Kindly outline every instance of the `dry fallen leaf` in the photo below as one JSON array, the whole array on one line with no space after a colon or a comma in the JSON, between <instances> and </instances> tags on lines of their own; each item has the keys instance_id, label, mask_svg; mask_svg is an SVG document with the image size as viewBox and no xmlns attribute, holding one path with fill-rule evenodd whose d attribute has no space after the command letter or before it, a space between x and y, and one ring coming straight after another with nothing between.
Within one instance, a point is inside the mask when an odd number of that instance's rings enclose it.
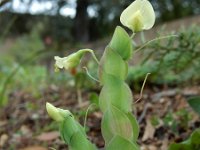
<instances>
[{"instance_id":1,"label":"dry fallen leaf","mask_svg":"<svg viewBox=\"0 0 200 150\"><path fill-rule=\"evenodd\" d=\"M28 126L24 125L22 125L20 129L20 130L22 134L22 135L26 135L26 137L28 137L32 136L32 132Z\"/></svg>"},{"instance_id":2,"label":"dry fallen leaf","mask_svg":"<svg viewBox=\"0 0 200 150\"><path fill-rule=\"evenodd\" d=\"M0 127L5 126L8 122L5 120L0 120Z\"/></svg>"},{"instance_id":3,"label":"dry fallen leaf","mask_svg":"<svg viewBox=\"0 0 200 150\"><path fill-rule=\"evenodd\" d=\"M47 148L39 146L31 146L27 147L19 150L49 150Z\"/></svg>"},{"instance_id":4,"label":"dry fallen leaf","mask_svg":"<svg viewBox=\"0 0 200 150\"><path fill-rule=\"evenodd\" d=\"M147 124L146 125L144 134L142 138L142 141L146 141L148 139L152 139L154 137L155 129L153 125L151 123L150 119L147 119L146 122Z\"/></svg>"},{"instance_id":5,"label":"dry fallen leaf","mask_svg":"<svg viewBox=\"0 0 200 150\"><path fill-rule=\"evenodd\" d=\"M159 150L153 145L142 145L141 148L141 150Z\"/></svg>"},{"instance_id":6,"label":"dry fallen leaf","mask_svg":"<svg viewBox=\"0 0 200 150\"><path fill-rule=\"evenodd\" d=\"M150 145L149 147L148 145L148 150L157 150L156 146Z\"/></svg>"},{"instance_id":7,"label":"dry fallen leaf","mask_svg":"<svg viewBox=\"0 0 200 150\"><path fill-rule=\"evenodd\" d=\"M169 143L167 138L165 138L162 142L161 150L167 150L169 145Z\"/></svg>"},{"instance_id":8,"label":"dry fallen leaf","mask_svg":"<svg viewBox=\"0 0 200 150\"><path fill-rule=\"evenodd\" d=\"M5 143L6 143L8 139L8 135L6 134L2 134L0 137L0 147L3 147Z\"/></svg>"},{"instance_id":9,"label":"dry fallen leaf","mask_svg":"<svg viewBox=\"0 0 200 150\"><path fill-rule=\"evenodd\" d=\"M57 139L59 136L59 132L55 131L51 131L53 132L49 132L43 133L36 137L37 140L42 141L49 141Z\"/></svg>"},{"instance_id":10,"label":"dry fallen leaf","mask_svg":"<svg viewBox=\"0 0 200 150\"><path fill-rule=\"evenodd\" d=\"M93 113L96 118L102 118L102 113L100 112L95 112Z\"/></svg>"}]
</instances>

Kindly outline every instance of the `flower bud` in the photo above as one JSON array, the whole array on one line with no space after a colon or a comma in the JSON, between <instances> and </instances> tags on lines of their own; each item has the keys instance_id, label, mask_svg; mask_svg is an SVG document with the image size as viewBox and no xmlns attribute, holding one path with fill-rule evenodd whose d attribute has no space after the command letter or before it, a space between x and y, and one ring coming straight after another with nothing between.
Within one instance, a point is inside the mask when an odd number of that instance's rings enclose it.
<instances>
[{"instance_id":1,"label":"flower bud","mask_svg":"<svg viewBox=\"0 0 200 150\"><path fill-rule=\"evenodd\" d=\"M72 114L67 110L65 110L58 108L57 108L51 104L47 102L46 105L46 109L50 117L54 120L58 122L61 122L68 116Z\"/></svg>"},{"instance_id":2,"label":"flower bud","mask_svg":"<svg viewBox=\"0 0 200 150\"><path fill-rule=\"evenodd\" d=\"M62 57L56 56L53 58L56 60L55 65L56 69L61 69L65 68L66 70L77 67L78 66L85 51L81 51L81 50L77 52L70 55L66 57L60 58Z\"/></svg>"},{"instance_id":3,"label":"flower bud","mask_svg":"<svg viewBox=\"0 0 200 150\"><path fill-rule=\"evenodd\" d=\"M155 22L155 13L151 4L148 0L135 0L132 4L127 7L122 13L120 17L120 20L122 24L130 29L135 33L144 30L146 30L151 29Z\"/></svg>"}]
</instances>

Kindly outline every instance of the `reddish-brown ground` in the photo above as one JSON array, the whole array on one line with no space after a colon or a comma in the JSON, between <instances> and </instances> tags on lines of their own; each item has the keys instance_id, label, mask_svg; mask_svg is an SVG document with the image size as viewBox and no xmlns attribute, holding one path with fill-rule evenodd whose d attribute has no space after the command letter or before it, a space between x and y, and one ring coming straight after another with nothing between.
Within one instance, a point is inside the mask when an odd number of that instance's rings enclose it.
<instances>
[{"instance_id":1,"label":"reddish-brown ground","mask_svg":"<svg viewBox=\"0 0 200 150\"><path fill-rule=\"evenodd\" d=\"M45 109L45 104L47 101L53 103L55 106L68 109L76 114L82 124L84 119L84 114L89 104L87 100L88 98L89 92L83 94L83 98L84 102L82 107L77 107L76 92L70 91L66 89L57 87L54 85L43 91L42 92L42 98L34 98L31 94L20 91L16 91L10 94L8 105L0 109L0 150L45 150L50 149L50 147L60 150L66 150L67 146L60 139L57 125L48 116ZM135 113L140 123L140 134L138 142L141 146L141 150L166 150L169 144L174 141L179 142L187 138L194 129L200 126L200 120L198 115L194 113L185 100L188 96L200 94L200 87L180 88L181 89L167 88L162 88L154 86L146 86L143 96L143 99L134 105L135 109L134 113ZM102 115L98 109L94 110L87 116L88 137L99 147L103 147L104 143L101 134L100 124ZM164 123L164 119L169 112L173 112L173 118L178 123L177 127L172 127L168 126ZM177 114L181 110L186 110L186 115L181 115ZM139 97L139 93L134 93L134 97L135 101ZM187 112L190 117L187 119ZM152 126L152 122L157 123ZM80 112L78 116L77 112Z\"/></svg>"}]
</instances>

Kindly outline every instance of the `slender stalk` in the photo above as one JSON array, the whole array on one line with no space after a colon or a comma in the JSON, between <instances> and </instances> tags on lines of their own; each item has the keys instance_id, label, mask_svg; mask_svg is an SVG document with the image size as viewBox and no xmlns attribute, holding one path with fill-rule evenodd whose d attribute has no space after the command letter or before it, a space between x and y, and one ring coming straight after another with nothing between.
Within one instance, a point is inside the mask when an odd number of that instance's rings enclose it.
<instances>
[{"instance_id":1,"label":"slender stalk","mask_svg":"<svg viewBox=\"0 0 200 150\"><path fill-rule=\"evenodd\" d=\"M156 41L159 40L165 39L173 37L178 37L178 35L166 35L168 36L164 36L153 39L145 43L140 47L133 52L136 53L151 43Z\"/></svg>"},{"instance_id":2,"label":"slender stalk","mask_svg":"<svg viewBox=\"0 0 200 150\"><path fill-rule=\"evenodd\" d=\"M89 77L93 80L99 83L100 81L91 75L88 70L87 67L83 67L83 70L84 68L86 72Z\"/></svg>"},{"instance_id":3,"label":"slender stalk","mask_svg":"<svg viewBox=\"0 0 200 150\"><path fill-rule=\"evenodd\" d=\"M144 80L140 93L140 97L134 102L136 103L138 102L142 99L144 87L148 77L151 73L147 73Z\"/></svg>"},{"instance_id":4,"label":"slender stalk","mask_svg":"<svg viewBox=\"0 0 200 150\"><path fill-rule=\"evenodd\" d=\"M130 37L132 40L135 35L135 33L132 33Z\"/></svg>"},{"instance_id":5,"label":"slender stalk","mask_svg":"<svg viewBox=\"0 0 200 150\"><path fill-rule=\"evenodd\" d=\"M89 49L84 49L80 50L83 51L90 52L93 58L97 63L99 66L100 63L95 54L93 50Z\"/></svg>"},{"instance_id":6,"label":"slender stalk","mask_svg":"<svg viewBox=\"0 0 200 150\"><path fill-rule=\"evenodd\" d=\"M78 104L80 107L83 101L82 100L82 93L80 88L77 88L77 96L78 100Z\"/></svg>"},{"instance_id":7,"label":"slender stalk","mask_svg":"<svg viewBox=\"0 0 200 150\"><path fill-rule=\"evenodd\" d=\"M88 113L91 108L92 107L97 105L93 103L94 104L90 104L86 111L85 117L84 120L84 128L86 132L86 125Z\"/></svg>"}]
</instances>

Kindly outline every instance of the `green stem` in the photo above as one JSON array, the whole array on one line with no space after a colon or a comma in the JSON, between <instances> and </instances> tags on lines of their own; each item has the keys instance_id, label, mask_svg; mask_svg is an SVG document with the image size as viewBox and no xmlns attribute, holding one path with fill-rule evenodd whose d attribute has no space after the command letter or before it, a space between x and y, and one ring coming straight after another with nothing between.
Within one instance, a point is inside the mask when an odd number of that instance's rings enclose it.
<instances>
[{"instance_id":1,"label":"green stem","mask_svg":"<svg viewBox=\"0 0 200 150\"><path fill-rule=\"evenodd\" d=\"M81 89L79 88L77 88L77 95L78 101L78 105L81 106L83 101L82 102L82 98Z\"/></svg>"},{"instance_id":2,"label":"green stem","mask_svg":"<svg viewBox=\"0 0 200 150\"><path fill-rule=\"evenodd\" d=\"M133 52L136 53L151 43L158 40L169 38L174 37L178 37L178 35L166 35L168 36L164 36L153 39L147 42L140 47Z\"/></svg>"},{"instance_id":3,"label":"green stem","mask_svg":"<svg viewBox=\"0 0 200 150\"><path fill-rule=\"evenodd\" d=\"M101 82L100 81L91 75L88 70L87 67L83 67L83 69L85 69L88 76L92 79L97 82Z\"/></svg>"},{"instance_id":4,"label":"green stem","mask_svg":"<svg viewBox=\"0 0 200 150\"><path fill-rule=\"evenodd\" d=\"M88 113L90 109L92 106L96 106L96 104L92 103L94 104L90 104L86 111L86 112L84 120L84 128L86 132L86 125Z\"/></svg>"},{"instance_id":5,"label":"green stem","mask_svg":"<svg viewBox=\"0 0 200 150\"><path fill-rule=\"evenodd\" d=\"M94 51L90 49L83 49L79 51L90 52L91 53L93 58L97 63L99 66L100 63L95 54L94 55Z\"/></svg>"},{"instance_id":6,"label":"green stem","mask_svg":"<svg viewBox=\"0 0 200 150\"><path fill-rule=\"evenodd\" d=\"M132 40L135 35L135 33L132 33L130 37Z\"/></svg>"}]
</instances>

